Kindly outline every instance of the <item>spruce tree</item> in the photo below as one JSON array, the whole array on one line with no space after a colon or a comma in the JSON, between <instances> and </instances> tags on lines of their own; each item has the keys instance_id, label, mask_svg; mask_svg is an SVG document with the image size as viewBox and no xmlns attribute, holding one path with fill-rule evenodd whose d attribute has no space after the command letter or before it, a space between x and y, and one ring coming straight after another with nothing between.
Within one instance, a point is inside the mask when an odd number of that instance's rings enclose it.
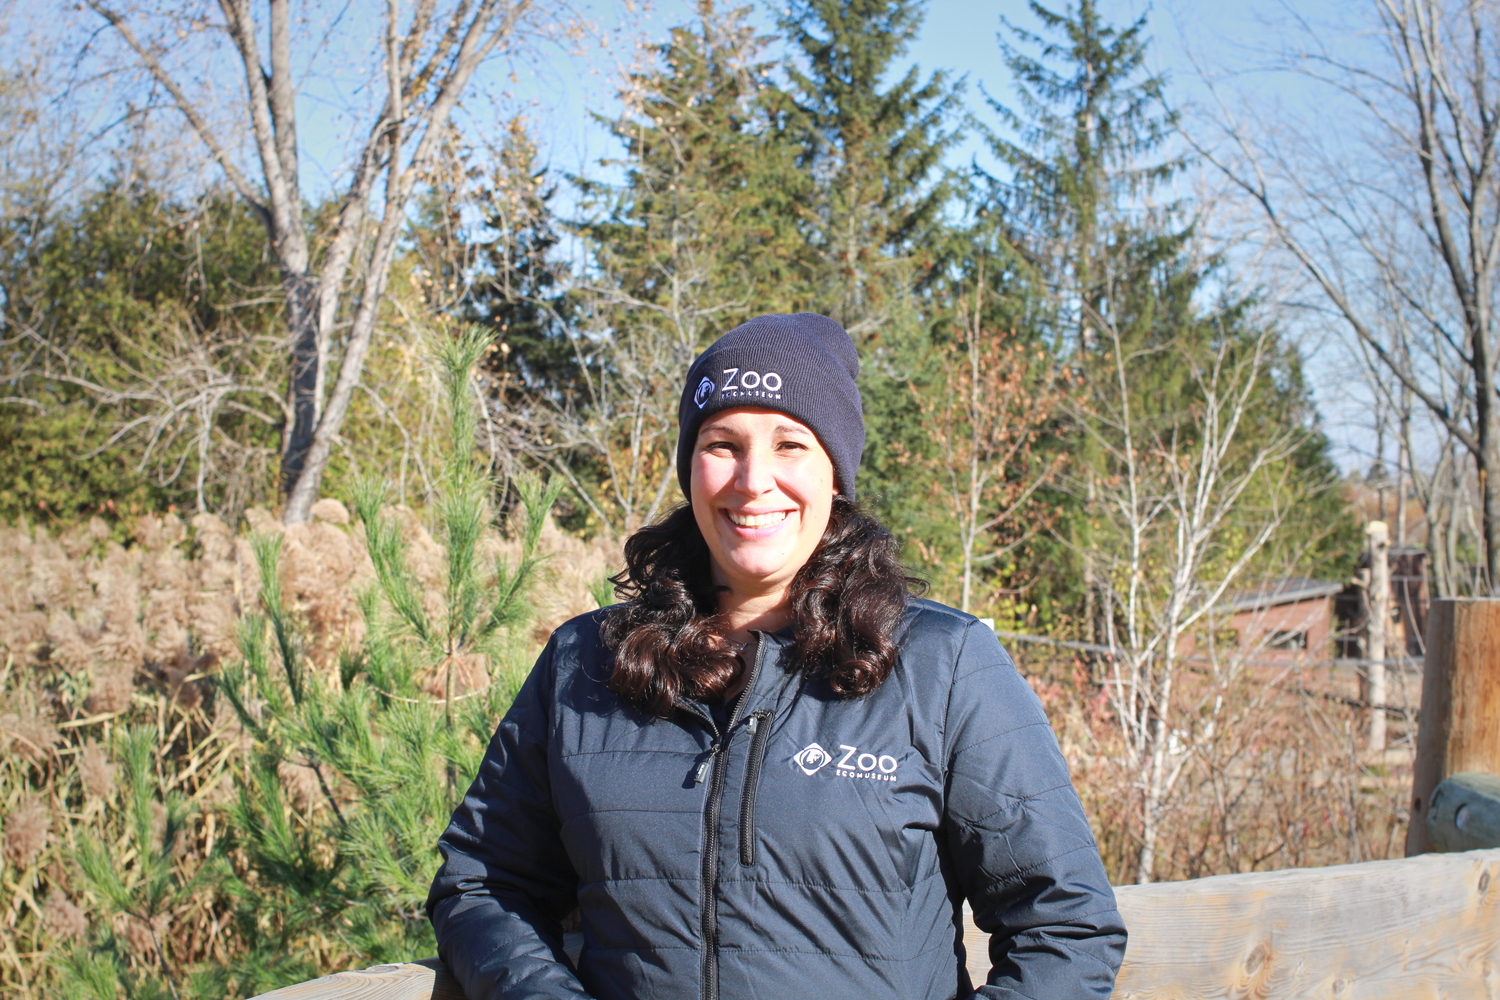
<instances>
[{"instance_id":1,"label":"spruce tree","mask_svg":"<svg viewBox=\"0 0 1500 1000\"><path fill-rule=\"evenodd\" d=\"M472 282L458 310L466 321L492 330L497 349L484 356L482 365L499 380L503 391L517 386L554 393L576 392L581 388L574 353L566 332L577 300L566 290L572 276L569 267L555 252L562 239L562 225L551 205L557 190L556 180L540 162L536 145L521 119L513 119L491 165L490 174L478 195L477 209L484 215L484 225L469 248L476 258L477 279ZM515 402L514 392L505 395L505 402Z\"/></svg>"},{"instance_id":2,"label":"spruce tree","mask_svg":"<svg viewBox=\"0 0 1500 1000\"><path fill-rule=\"evenodd\" d=\"M628 323L673 323L689 348L786 298L798 241L790 220L794 204L806 196L806 179L796 171L791 148L771 129L768 114L775 64L760 57L768 41L748 24L749 7L722 9L709 0L699 0L695 22L672 28L670 40L657 47L658 66L629 75L623 95L628 113L606 123L624 148L625 182L619 187L581 181L583 192L604 214L577 229L587 240L605 284L603 305L624 304L611 318Z\"/></svg>"},{"instance_id":3,"label":"spruce tree","mask_svg":"<svg viewBox=\"0 0 1500 1000\"><path fill-rule=\"evenodd\" d=\"M1185 166L1183 159L1164 150L1177 116L1162 106L1163 77L1144 73L1146 15L1122 29L1104 22L1091 0L1060 14L1033 0L1028 5L1051 38L1027 31L1006 21L997 42L1013 81L1014 109L986 94L987 102L1014 138L987 131L988 146L1009 173L1002 177L979 171L979 179L990 189L988 223L1012 237L1003 244L1021 249L1037 279L1051 285L1057 309L1054 347L1061 353L1087 350L1092 341L1090 316L1105 322L1125 305L1115 300L1150 281L1151 268L1169 263L1191 237L1177 205L1154 203L1163 185Z\"/></svg>"},{"instance_id":4,"label":"spruce tree","mask_svg":"<svg viewBox=\"0 0 1500 1000\"><path fill-rule=\"evenodd\" d=\"M937 271L943 248L944 210L953 191L942 168L942 157L958 136L948 125L958 108L958 95L941 70L925 78L915 65L892 84L884 81L920 28L923 6L915 0L799 0L788 8L781 24L798 59L788 64L790 108L783 124L799 138L799 165L815 180L814 199L802 208L801 227L809 252L806 264L815 307L839 320L858 337L892 332L888 328L913 325L911 294Z\"/></svg>"},{"instance_id":5,"label":"spruce tree","mask_svg":"<svg viewBox=\"0 0 1500 1000\"><path fill-rule=\"evenodd\" d=\"M590 252L590 267L578 289L577 342L580 363L589 367L579 400L560 409L543 451L608 531L628 531L660 513L675 495L676 403L683 373L697 352L715 337L755 314L796 307L800 243L791 206L805 198L806 178L797 171L792 149L771 126L768 105L773 64L759 58L766 42L747 24L749 8L723 9L703 0L693 22L673 29L670 40L658 47L656 65L625 79L625 115L606 122L623 147L624 182L617 186L580 180L586 208L598 214L573 226Z\"/></svg>"},{"instance_id":6,"label":"spruce tree","mask_svg":"<svg viewBox=\"0 0 1500 1000\"><path fill-rule=\"evenodd\" d=\"M1057 495L1063 515L1054 533L1057 546L1035 545L1029 559L1040 580L1081 613L1090 638L1112 650L1094 664L1104 674L1130 780L1140 790L1129 856L1112 857L1116 878L1154 879L1170 846L1160 840L1182 763L1174 763L1174 739L1191 745L1198 727L1217 725L1245 654L1240 648L1224 649L1208 671L1208 701L1194 705L1179 677L1188 642L1213 650L1225 595L1293 573L1309 575L1318 566L1315 538L1346 521L1292 346L1285 343L1253 295L1223 281L1222 261L1204 246L1188 208L1163 198L1165 184L1185 163L1167 150L1174 115L1161 109L1162 80L1144 72L1144 20L1117 29L1100 18L1093 0L1082 0L1061 14L1032 2L1043 36L1010 27L1000 44L1015 80L1019 111L996 105L1014 137L991 137L992 148L1009 173L985 178L997 251L1047 293L1048 308L1035 316L1045 338L1084 394L1072 411L1071 484ZM1056 582L1074 581L1071 595Z\"/></svg>"},{"instance_id":7,"label":"spruce tree","mask_svg":"<svg viewBox=\"0 0 1500 1000\"><path fill-rule=\"evenodd\" d=\"M909 386L925 381L930 331L940 307L928 295L952 255L954 241L945 212L955 191L941 161L958 136L951 124L958 111L958 93L941 71L925 75L915 65L891 81L890 75L920 27L923 5L917 0L796 0L780 20L792 54L787 66L788 88L775 124L797 143L799 167L810 180L810 197L798 203L805 308L830 315L845 325L859 348L862 363L861 386L868 432L859 490L902 537L916 541L930 535L927 485L912 458L933 448L921 431L921 412ZM923 562L935 561L936 551L916 545L911 554Z\"/></svg>"}]
</instances>

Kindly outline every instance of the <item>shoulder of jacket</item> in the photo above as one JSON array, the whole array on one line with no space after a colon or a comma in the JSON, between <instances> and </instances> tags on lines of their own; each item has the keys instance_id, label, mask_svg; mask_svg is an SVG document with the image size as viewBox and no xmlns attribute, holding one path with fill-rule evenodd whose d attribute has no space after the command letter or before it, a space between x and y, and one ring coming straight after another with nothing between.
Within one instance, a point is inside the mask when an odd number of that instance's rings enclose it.
<instances>
[{"instance_id":1,"label":"shoulder of jacket","mask_svg":"<svg viewBox=\"0 0 1500 1000\"><path fill-rule=\"evenodd\" d=\"M601 608L574 617L556 627L551 634L547 647L551 658L553 671L562 674L578 668L592 665L608 655L600 636L600 629L608 608Z\"/></svg>"},{"instance_id":2,"label":"shoulder of jacket","mask_svg":"<svg viewBox=\"0 0 1500 1000\"><path fill-rule=\"evenodd\" d=\"M1014 670L1013 663L990 624L972 615L932 600L912 599L908 605L905 634L902 641L903 661L926 668L941 662L948 668L945 679L950 684L977 671L1002 667ZM932 678L933 671L924 668L923 673Z\"/></svg>"},{"instance_id":3,"label":"shoulder of jacket","mask_svg":"<svg viewBox=\"0 0 1500 1000\"><path fill-rule=\"evenodd\" d=\"M980 619L970 614L932 600L920 598L911 598L908 603L906 614L907 627L913 638L929 636L949 636L961 638L965 630L980 623Z\"/></svg>"},{"instance_id":4,"label":"shoulder of jacket","mask_svg":"<svg viewBox=\"0 0 1500 1000\"><path fill-rule=\"evenodd\" d=\"M573 641L597 641L602 622L608 611L612 610L612 606L598 609L575 616L557 626L552 633L554 641L566 642Z\"/></svg>"},{"instance_id":5,"label":"shoulder of jacket","mask_svg":"<svg viewBox=\"0 0 1500 1000\"><path fill-rule=\"evenodd\" d=\"M915 689L925 690L932 696L945 695L972 640L970 629L986 627L974 616L932 600L914 598L909 601L904 622L904 634L901 639L901 667L908 675Z\"/></svg>"}]
</instances>

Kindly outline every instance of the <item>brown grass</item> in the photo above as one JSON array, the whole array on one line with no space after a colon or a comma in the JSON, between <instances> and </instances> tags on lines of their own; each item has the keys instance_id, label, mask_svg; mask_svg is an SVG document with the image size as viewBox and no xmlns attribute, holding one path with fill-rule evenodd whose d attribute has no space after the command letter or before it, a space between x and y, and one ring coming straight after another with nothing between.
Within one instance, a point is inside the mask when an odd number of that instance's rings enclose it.
<instances>
[{"instance_id":1,"label":"brown grass","mask_svg":"<svg viewBox=\"0 0 1500 1000\"><path fill-rule=\"evenodd\" d=\"M1415 729L1407 719L1392 719L1391 749L1373 758L1363 752L1366 712L1345 703L1358 692L1353 672L1292 665L1269 670L1252 668L1217 678L1206 672L1191 674L1179 686L1179 723L1174 732L1174 763L1182 763L1182 774L1173 791L1159 847L1157 880L1346 863L1402 856ZM1112 881L1119 884L1135 881L1140 832L1138 780L1103 689L1092 681L1086 660L1035 646L1012 651L1046 707L1091 820ZM1420 682L1396 687L1415 694Z\"/></svg>"},{"instance_id":2,"label":"brown grass","mask_svg":"<svg viewBox=\"0 0 1500 1000\"><path fill-rule=\"evenodd\" d=\"M155 731L160 792L181 794L197 811L173 855L185 876L210 859L225 836L233 770L241 764L248 745L223 698L215 698L208 674L237 656L236 623L257 605L260 584L249 537L257 533L283 536L282 585L293 611L307 627L313 663L335 677L338 654L363 638L356 596L373 579L360 528L336 500L318 502L310 524L286 527L265 511L250 509L239 533L212 515L143 517L122 545L100 520L57 535L28 525L0 526L0 997L32 998L56 995L59 956L90 927L112 930L132 953L131 962L144 972L153 969L152 923L111 913L84 888L73 854L85 838L103 839L128 858L118 820L121 764L110 755L120 725L145 726ZM612 568L613 548L574 539L549 524L541 546L547 554L533 595L541 631L595 606L589 587ZM210 897L151 919L175 966L233 962L238 946L227 900ZM445 555L415 510L396 506L387 512L398 520L431 610L439 608ZM286 774L294 811L323 807L315 775ZM492 533L483 543L486 559L518 559L520 544ZM158 806L152 833L160 839L166 816Z\"/></svg>"}]
</instances>

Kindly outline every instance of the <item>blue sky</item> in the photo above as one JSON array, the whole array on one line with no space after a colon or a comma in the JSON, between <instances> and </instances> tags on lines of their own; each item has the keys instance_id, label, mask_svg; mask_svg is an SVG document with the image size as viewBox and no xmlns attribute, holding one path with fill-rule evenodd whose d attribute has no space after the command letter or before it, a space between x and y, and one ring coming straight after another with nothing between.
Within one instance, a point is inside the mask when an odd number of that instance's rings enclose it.
<instances>
[{"instance_id":1,"label":"blue sky","mask_svg":"<svg viewBox=\"0 0 1500 1000\"><path fill-rule=\"evenodd\" d=\"M692 20L692 4L686 0L659 0L647 8L617 0L581 8L601 36L609 36L609 47L592 46L579 57L554 48L518 71L521 80L509 89L538 121L555 166L573 171L606 153L609 137L587 119L586 110L612 111L615 68L630 57L631 37L659 41L670 26ZM1167 73L1177 103L1201 96L1195 62L1212 72L1249 67L1277 48L1289 9L1273 0L1229 4L1187 0L1101 0L1100 9L1109 20L1123 25L1146 13L1153 44L1150 59L1154 68ZM995 42L1002 15L1025 28L1036 24L1024 0L978 3L967 0L930 0L922 29L898 72L915 63L925 71L944 68L955 77L967 77L972 106L980 106L979 85L1003 100L1008 80ZM1334 16L1339 6L1330 0L1300 0L1296 15L1313 19ZM1260 75L1251 83L1242 75L1240 83L1296 99L1274 76ZM973 141L953 152L954 161L965 163L982 148ZM769 18L762 14L762 23L771 30Z\"/></svg>"}]
</instances>

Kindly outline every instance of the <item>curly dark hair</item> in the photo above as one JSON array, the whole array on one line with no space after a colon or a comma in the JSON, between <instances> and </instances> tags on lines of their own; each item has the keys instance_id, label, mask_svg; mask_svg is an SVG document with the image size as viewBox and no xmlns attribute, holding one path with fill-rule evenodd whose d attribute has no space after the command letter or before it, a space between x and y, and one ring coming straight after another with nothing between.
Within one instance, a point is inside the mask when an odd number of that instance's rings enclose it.
<instances>
[{"instance_id":1,"label":"curly dark hair","mask_svg":"<svg viewBox=\"0 0 1500 1000\"><path fill-rule=\"evenodd\" d=\"M739 665L725 651L725 623L717 611L719 589L710 578L710 553L688 504L673 509L662 521L636 531L625 543L626 569L610 579L625 602L609 610L601 626L602 640L615 654L609 687L628 705L648 714L666 717L685 699L717 700L734 679ZM789 594L796 628L792 661L794 668L825 679L837 696L856 697L874 690L888 677L897 657L897 638L908 595L926 588L924 582L910 575L898 560L896 539L878 520L841 495L834 498L829 522L817 549L793 579Z\"/></svg>"}]
</instances>

